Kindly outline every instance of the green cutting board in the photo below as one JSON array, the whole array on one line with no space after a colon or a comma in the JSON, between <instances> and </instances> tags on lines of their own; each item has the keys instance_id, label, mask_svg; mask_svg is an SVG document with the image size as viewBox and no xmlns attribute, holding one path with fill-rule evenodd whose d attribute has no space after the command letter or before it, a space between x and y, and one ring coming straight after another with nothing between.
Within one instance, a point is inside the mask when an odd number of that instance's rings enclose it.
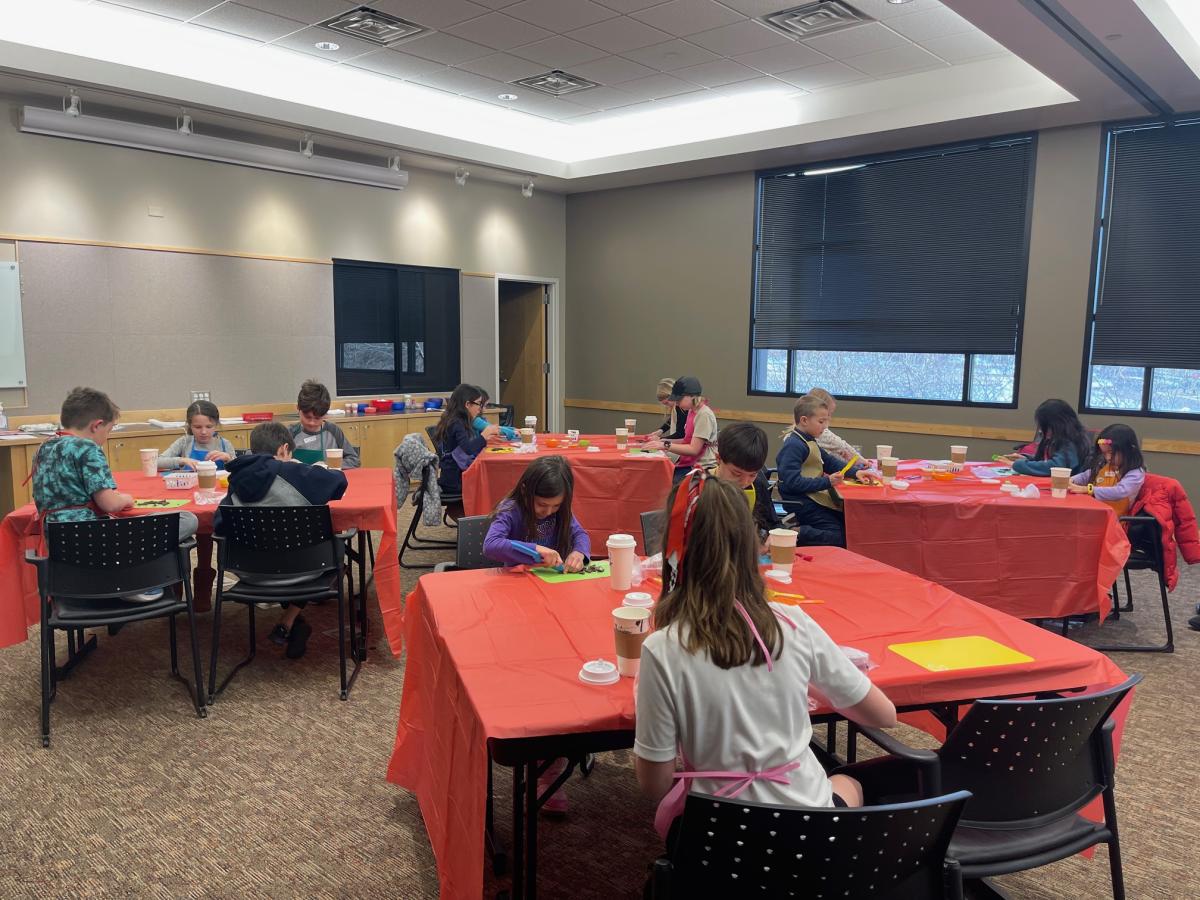
<instances>
[{"instance_id":1,"label":"green cutting board","mask_svg":"<svg viewBox=\"0 0 1200 900\"><path fill-rule=\"evenodd\" d=\"M592 565L601 567L603 571L583 574L566 574L560 573L551 568L546 567L532 568L531 572L544 582L552 584L604 578L609 577L609 564L606 560L593 562Z\"/></svg>"}]
</instances>

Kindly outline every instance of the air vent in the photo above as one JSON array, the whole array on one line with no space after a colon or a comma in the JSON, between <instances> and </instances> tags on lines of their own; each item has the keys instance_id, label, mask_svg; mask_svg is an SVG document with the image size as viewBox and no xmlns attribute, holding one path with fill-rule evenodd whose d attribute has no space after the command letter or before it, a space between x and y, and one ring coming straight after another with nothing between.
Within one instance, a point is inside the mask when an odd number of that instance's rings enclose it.
<instances>
[{"instance_id":1,"label":"air vent","mask_svg":"<svg viewBox=\"0 0 1200 900\"><path fill-rule=\"evenodd\" d=\"M319 23L321 27L327 28L338 33L383 46L390 46L428 33L429 29L404 19L374 10L366 6L360 6Z\"/></svg>"},{"instance_id":2,"label":"air vent","mask_svg":"<svg viewBox=\"0 0 1200 900\"><path fill-rule=\"evenodd\" d=\"M762 22L794 39L803 39L831 33L874 21L871 17L842 0L822 0L763 16Z\"/></svg>"},{"instance_id":3,"label":"air vent","mask_svg":"<svg viewBox=\"0 0 1200 900\"><path fill-rule=\"evenodd\" d=\"M525 86L543 93L555 96L561 96L586 90L598 86L596 82L558 70L553 70L546 73L525 78L511 83Z\"/></svg>"}]
</instances>

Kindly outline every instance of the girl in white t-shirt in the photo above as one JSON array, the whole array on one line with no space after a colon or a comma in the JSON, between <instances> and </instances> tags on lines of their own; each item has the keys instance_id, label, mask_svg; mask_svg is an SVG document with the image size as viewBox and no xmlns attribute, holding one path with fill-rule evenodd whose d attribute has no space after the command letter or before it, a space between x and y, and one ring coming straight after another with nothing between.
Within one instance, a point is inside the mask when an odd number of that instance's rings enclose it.
<instances>
[{"instance_id":1,"label":"girl in white t-shirt","mask_svg":"<svg viewBox=\"0 0 1200 900\"><path fill-rule=\"evenodd\" d=\"M818 807L863 805L861 785L845 775L828 776L808 746L812 733L807 692L811 684L844 716L866 727L891 727L897 722L893 703L858 670L821 628L799 609L769 603L758 565L758 541L748 506L737 487L694 470L672 492L664 544L664 594L653 614L655 630L644 642L636 691L636 773L644 794L661 803L655 825L664 836L690 791L768 803ZM685 771L675 771L676 754L682 754Z\"/></svg>"}]
</instances>

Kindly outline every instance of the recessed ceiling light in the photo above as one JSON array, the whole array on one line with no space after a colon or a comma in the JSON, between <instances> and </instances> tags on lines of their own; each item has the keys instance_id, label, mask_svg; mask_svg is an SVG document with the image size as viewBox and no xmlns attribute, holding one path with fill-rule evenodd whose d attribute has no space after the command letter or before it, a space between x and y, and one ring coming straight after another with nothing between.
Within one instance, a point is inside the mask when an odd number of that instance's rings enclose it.
<instances>
[{"instance_id":1,"label":"recessed ceiling light","mask_svg":"<svg viewBox=\"0 0 1200 900\"><path fill-rule=\"evenodd\" d=\"M894 5L899 5L911 2L911 0L888 0L888 2Z\"/></svg>"},{"instance_id":2,"label":"recessed ceiling light","mask_svg":"<svg viewBox=\"0 0 1200 900\"><path fill-rule=\"evenodd\" d=\"M518 95L513 93L502 93L498 95L498 99L504 101L509 101L518 99Z\"/></svg>"},{"instance_id":3,"label":"recessed ceiling light","mask_svg":"<svg viewBox=\"0 0 1200 900\"><path fill-rule=\"evenodd\" d=\"M340 45L334 42L328 41L318 41L314 46L318 49L324 51L336 51L340 49Z\"/></svg>"}]
</instances>

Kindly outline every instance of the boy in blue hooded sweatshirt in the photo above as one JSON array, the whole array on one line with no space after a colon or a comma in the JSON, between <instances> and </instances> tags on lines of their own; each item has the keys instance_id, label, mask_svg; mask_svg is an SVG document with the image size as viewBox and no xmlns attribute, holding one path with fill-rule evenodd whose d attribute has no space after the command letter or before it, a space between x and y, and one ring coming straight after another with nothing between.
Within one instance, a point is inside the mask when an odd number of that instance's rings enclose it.
<instances>
[{"instance_id":1,"label":"boy in blue hooded sweatshirt","mask_svg":"<svg viewBox=\"0 0 1200 900\"><path fill-rule=\"evenodd\" d=\"M250 454L233 459L227 466L230 473L228 492L220 506L290 506L323 505L343 497L348 482L342 471L328 469L323 464L297 465L292 457L294 442L288 427L278 422L264 422L253 429L250 435ZM287 646L286 657L295 659L303 656L312 628L300 615L304 603L286 604L282 618L269 635L273 643ZM214 517L214 532L218 535L225 534L219 506Z\"/></svg>"}]
</instances>

